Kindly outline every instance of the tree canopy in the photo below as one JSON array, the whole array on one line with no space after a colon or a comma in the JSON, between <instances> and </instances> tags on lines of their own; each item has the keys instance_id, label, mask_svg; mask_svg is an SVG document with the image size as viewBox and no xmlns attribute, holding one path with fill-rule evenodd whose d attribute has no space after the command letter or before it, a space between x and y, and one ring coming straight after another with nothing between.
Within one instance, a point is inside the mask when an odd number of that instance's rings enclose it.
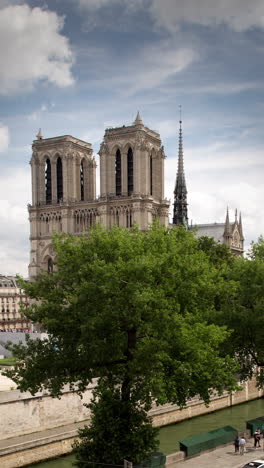
<instances>
[{"instance_id":1,"label":"tree canopy","mask_svg":"<svg viewBox=\"0 0 264 468\"><path fill-rule=\"evenodd\" d=\"M49 337L44 340L28 341L26 346L20 345L15 348L16 355L24 362L18 363L10 374L21 390L28 390L34 393L43 388L47 388L53 396L58 396L65 384L69 384L82 393L95 376L104 388L110 389L114 398L119 393L120 402L127 406L131 402L137 402L138 408L149 410L152 400L159 404L169 402L184 406L189 398L198 394L207 404L213 392L234 389L236 362L227 355L221 355L219 349L222 343L228 339L229 333L225 327L207 323L209 318L220 304L225 304L228 297L233 291L235 283L226 279L224 253L218 249L213 256L208 254L205 247L189 232L182 228L168 229L155 225L146 232L116 228L107 230L97 227L84 236L55 235L53 242L57 258L56 271L39 275L34 282L23 283L24 291L35 301L23 310L26 316L46 329ZM126 452L127 448L122 451L125 459L136 455ZM150 444L145 453L154 446Z\"/></svg>"},{"instance_id":2,"label":"tree canopy","mask_svg":"<svg viewBox=\"0 0 264 468\"><path fill-rule=\"evenodd\" d=\"M252 243L249 258L237 258L227 273L227 278L230 283L234 282L236 286L230 295L229 301L222 305L222 307L212 315L211 321L220 325L224 325L233 331L224 344L225 350L238 359L240 366L240 375L242 380L252 377L255 372L256 374L258 383L261 388L264 384L264 377L263 373L264 365L264 350L263 346L264 340L264 241L262 235L256 243Z\"/></svg>"}]
</instances>

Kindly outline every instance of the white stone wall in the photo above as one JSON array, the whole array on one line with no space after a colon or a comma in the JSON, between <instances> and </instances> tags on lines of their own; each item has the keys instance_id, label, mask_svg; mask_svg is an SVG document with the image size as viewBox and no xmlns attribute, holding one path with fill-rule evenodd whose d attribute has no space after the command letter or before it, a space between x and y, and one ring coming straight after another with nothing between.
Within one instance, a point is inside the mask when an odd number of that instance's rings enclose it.
<instances>
[{"instance_id":1,"label":"white stone wall","mask_svg":"<svg viewBox=\"0 0 264 468\"><path fill-rule=\"evenodd\" d=\"M83 395L82 400L77 394L70 392L65 392L60 399L55 399L42 392L32 396L29 392L23 393L17 390L4 392L0 392L0 440L21 435L45 430L50 428L81 421L89 418L89 409L83 405L90 402L92 393L92 385Z\"/></svg>"}]
</instances>

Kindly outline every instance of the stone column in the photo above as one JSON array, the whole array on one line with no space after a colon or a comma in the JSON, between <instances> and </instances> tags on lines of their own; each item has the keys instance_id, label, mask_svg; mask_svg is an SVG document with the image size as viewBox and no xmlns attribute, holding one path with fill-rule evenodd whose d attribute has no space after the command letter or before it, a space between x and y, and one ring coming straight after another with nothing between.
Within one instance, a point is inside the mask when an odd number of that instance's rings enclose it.
<instances>
[{"instance_id":1,"label":"stone column","mask_svg":"<svg viewBox=\"0 0 264 468\"><path fill-rule=\"evenodd\" d=\"M39 172L38 183L39 181L38 186L38 201L47 203L46 202L45 183L45 161L42 161L39 165L39 169L38 174Z\"/></svg>"},{"instance_id":2,"label":"stone column","mask_svg":"<svg viewBox=\"0 0 264 468\"><path fill-rule=\"evenodd\" d=\"M31 161L30 160L31 170L32 189L32 204L33 206L36 205L39 200L38 199L37 186L37 182L38 174L37 176L38 163L35 159L33 154Z\"/></svg>"},{"instance_id":3,"label":"stone column","mask_svg":"<svg viewBox=\"0 0 264 468\"><path fill-rule=\"evenodd\" d=\"M107 193L112 195L115 194L116 190L115 189L115 155L109 154L107 157L107 168L106 175L108 184L107 185Z\"/></svg>"}]
</instances>

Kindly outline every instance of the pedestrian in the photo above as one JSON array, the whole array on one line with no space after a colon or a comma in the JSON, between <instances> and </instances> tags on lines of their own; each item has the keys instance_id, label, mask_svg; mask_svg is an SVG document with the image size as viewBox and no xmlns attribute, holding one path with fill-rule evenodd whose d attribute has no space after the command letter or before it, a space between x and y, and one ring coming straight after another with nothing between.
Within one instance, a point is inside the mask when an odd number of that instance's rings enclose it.
<instances>
[{"instance_id":1,"label":"pedestrian","mask_svg":"<svg viewBox=\"0 0 264 468\"><path fill-rule=\"evenodd\" d=\"M245 438L244 437L240 437L239 439L239 443L240 455L244 455L245 448L246 442Z\"/></svg>"},{"instance_id":2,"label":"pedestrian","mask_svg":"<svg viewBox=\"0 0 264 468\"><path fill-rule=\"evenodd\" d=\"M236 438L234 441L235 453L239 453L239 439L238 434Z\"/></svg>"},{"instance_id":3,"label":"pedestrian","mask_svg":"<svg viewBox=\"0 0 264 468\"><path fill-rule=\"evenodd\" d=\"M261 431L260 428L257 428L257 432L256 430L257 434L256 437L257 441L257 445L258 447L262 446L260 444L261 435Z\"/></svg>"}]
</instances>

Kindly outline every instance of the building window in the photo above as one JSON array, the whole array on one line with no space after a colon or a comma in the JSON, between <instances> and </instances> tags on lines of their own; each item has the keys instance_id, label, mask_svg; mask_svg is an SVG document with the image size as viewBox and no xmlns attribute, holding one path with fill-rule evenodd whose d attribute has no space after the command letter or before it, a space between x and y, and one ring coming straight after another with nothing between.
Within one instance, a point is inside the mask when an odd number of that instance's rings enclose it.
<instances>
[{"instance_id":1,"label":"building window","mask_svg":"<svg viewBox=\"0 0 264 468\"><path fill-rule=\"evenodd\" d=\"M131 228L133 225L132 213L131 210L128 210L126 214L126 226L127 228Z\"/></svg>"},{"instance_id":2,"label":"building window","mask_svg":"<svg viewBox=\"0 0 264 468\"><path fill-rule=\"evenodd\" d=\"M56 167L57 165L57 202L61 201L63 198L63 174L62 165L62 161L60 157L58 157Z\"/></svg>"},{"instance_id":3,"label":"building window","mask_svg":"<svg viewBox=\"0 0 264 468\"><path fill-rule=\"evenodd\" d=\"M133 152L131 148L128 149L127 158L127 163L128 187L128 195L130 195L132 194L134 189L133 184Z\"/></svg>"},{"instance_id":4,"label":"building window","mask_svg":"<svg viewBox=\"0 0 264 468\"><path fill-rule=\"evenodd\" d=\"M151 154L150 157L150 195L153 195L153 159Z\"/></svg>"},{"instance_id":5,"label":"building window","mask_svg":"<svg viewBox=\"0 0 264 468\"><path fill-rule=\"evenodd\" d=\"M81 197L81 201L84 201L84 177L83 162L81 162L80 169L80 187Z\"/></svg>"},{"instance_id":6,"label":"building window","mask_svg":"<svg viewBox=\"0 0 264 468\"><path fill-rule=\"evenodd\" d=\"M116 195L121 195L121 154L119 148L116 152L115 167L115 173L116 191Z\"/></svg>"},{"instance_id":7,"label":"building window","mask_svg":"<svg viewBox=\"0 0 264 468\"><path fill-rule=\"evenodd\" d=\"M51 166L50 159L48 159L46 160L45 173L45 186L46 202L47 204L51 203L52 197L51 177Z\"/></svg>"},{"instance_id":8,"label":"building window","mask_svg":"<svg viewBox=\"0 0 264 468\"><path fill-rule=\"evenodd\" d=\"M53 271L53 262L51 258L49 258L47 264L47 269L48 273L52 273Z\"/></svg>"}]
</instances>

